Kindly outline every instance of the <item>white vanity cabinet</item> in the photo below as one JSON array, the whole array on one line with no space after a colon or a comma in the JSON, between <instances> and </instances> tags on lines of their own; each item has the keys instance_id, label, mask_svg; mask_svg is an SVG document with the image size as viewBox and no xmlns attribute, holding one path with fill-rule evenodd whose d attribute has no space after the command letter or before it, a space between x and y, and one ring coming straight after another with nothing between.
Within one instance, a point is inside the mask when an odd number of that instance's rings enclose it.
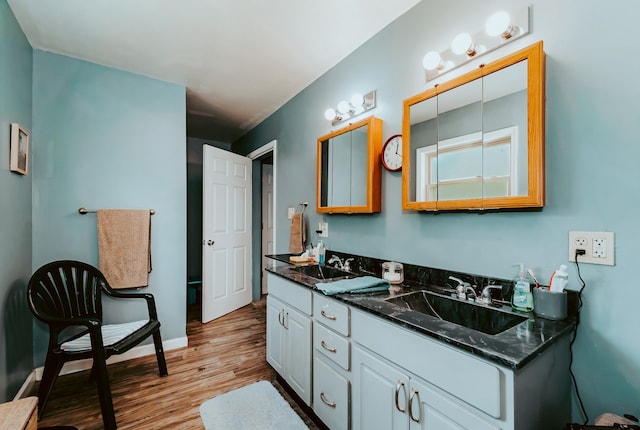
<instances>
[{"instance_id":1,"label":"white vanity cabinet","mask_svg":"<svg viewBox=\"0 0 640 430\"><path fill-rule=\"evenodd\" d=\"M285 380L307 405L311 406L312 394L312 362L311 358L312 346L312 291L275 275L268 274L269 294L267 298L267 361Z\"/></svg>"},{"instance_id":2,"label":"white vanity cabinet","mask_svg":"<svg viewBox=\"0 0 640 430\"><path fill-rule=\"evenodd\" d=\"M468 411L457 402L449 398L435 387L382 358L358 346L354 346L354 387L353 417L354 429L433 429L452 430L456 429L497 430L501 428Z\"/></svg>"},{"instance_id":3,"label":"white vanity cabinet","mask_svg":"<svg viewBox=\"0 0 640 430\"><path fill-rule=\"evenodd\" d=\"M568 373L568 336L561 338L523 368L515 370L495 363L429 338L353 308L351 314L353 349L353 388L352 415L353 429L420 429L535 430L560 427L570 419L567 401L570 397Z\"/></svg>"},{"instance_id":4,"label":"white vanity cabinet","mask_svg":"<svg viewBox=\"0 0 640 430\"><path fill-rule=\"evenodd\" d=\"M563 335L549 343L522 367L514 368L489 359L410 329L379 316L273 274L268 274L269 292L267 300L267 361L285 380L299 396L331 430L417 429L529 430L560 428L570 421L569 335ZM525 330L505 339L527 345L527 337L536 334Z\"/></svg>"},{"instance_id":5,"label":"white vanity cabinet","mask_svg":"<svg viewBox=\"0 0 640 430\"><path fill-rule=\"evenodd\" d=\"M313 295L313 314L314 318L313 331L314 356L313 365L313 409L317 416L332 430L346 430L350 428L351 364L350 319L350 310L348 306L317 292Z\"/></svg>"}]
</instances>

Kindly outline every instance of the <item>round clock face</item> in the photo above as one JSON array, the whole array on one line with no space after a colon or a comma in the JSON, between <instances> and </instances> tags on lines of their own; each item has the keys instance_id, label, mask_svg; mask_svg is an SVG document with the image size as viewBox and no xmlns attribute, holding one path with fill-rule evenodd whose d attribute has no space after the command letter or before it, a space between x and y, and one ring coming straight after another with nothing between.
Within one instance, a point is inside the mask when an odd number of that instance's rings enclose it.
<instances>
[{"instance_id":1,"label":"round clock face","mask_svg":"<svg viewBox=\"0 0 640 430\"><path fill-rule=\"evenodd\" d=\"M390 137L385 143L382 149L382 162L384 166L387 170L394 171L399 171L402 167L402 137L399 133Z\"/></svg>"}]
</instances>

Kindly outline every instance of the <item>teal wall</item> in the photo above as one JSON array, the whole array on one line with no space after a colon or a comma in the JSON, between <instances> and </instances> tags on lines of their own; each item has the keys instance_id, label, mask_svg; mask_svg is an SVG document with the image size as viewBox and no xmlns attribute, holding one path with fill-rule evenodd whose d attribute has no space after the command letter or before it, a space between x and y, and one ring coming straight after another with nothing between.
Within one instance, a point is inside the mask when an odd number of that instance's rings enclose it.
<instances>
[{"instance_id":1,"label":"teal wall","mask_svg":"<svg viewBox=\"0 0 640 430\"><path fill-rule=\"evenodd\" d=\"M33 245L33 269L55 259L77 259L97 265L96 214L79 215L78 207L103 208L153 209L157 212L152 218L152 269L148 291L155 295L164 340L186 337L186 162L185 87L172 84L66 57L35 50L33 65ZM107 322L120 322L135 316L144 317L147 310L143 303L125 308L107 301L105 315ZM36 366L43 364L47 334L38 322L34 331L34 357Z\"/></svg>"},{"instance_id":2,"label":"teal wall","mask_svg":"<svg viewBox=\"0 0 640 430\"><path fill-rule=\"evenodd\" d=\"M0 231L0 402L12 400L33 368L31 315L26 304L26 285L31 274L32 254L31 210L32 171L26 177L9 171L10 123L17 122L28 130L32 128L32 49L16 21L5 0L0 0L0 218L1 222Z\"/></svg>"},{"instance_id":3,"label":"teal wall","mask_svg":"<svg viewBox=\"0 0 640 430\"><path fill-rule=\"evenodd\" d=\"M329 222L329 237L324 241L329 249L510 279L516 272L512 266L521 261L532 267L541 279L547 280L555 268L568 261L568 230L614 231L616 235L616 266L580 265L585 284L582 319L575 346L574 368L581 394L591 419L604 412L639 413L640 383L640 345L633 317L640 299L637 277L638 253L634 244L640 243L640 231L635 220L640 206L640 171L636 165L640 155L640 117L638 113L640 58L634 54L640 35L637 17L640 13L640 2L581 0L495 0L479 2L472 0L428 0L421 3L380 32L233 145L236 152L244 154L277 138L277 252L288 252L287 207L295 207L299 201L315 202L315 155L317 137L327 134L333 128L323 117L324 110L355 92L377 90L378 104L374 114L384 120L384 139L401 131L403 100L432 86L425 83L421 60L426 51L444 49L460 31L481 31L488 16L501 7L532 5L532 34L486 56L481 60L486 62L542 39L547 54L546 153L547 202L543 211L479 214L445 213L437 216L401 211L401 173L382 172L382 213L369 216L324 216L307 210L312 228L323 218ZM570 265L570 288L579 289L575 264ZM574 403L574 418L582 420Z\"/></svg>"}]
</instances>

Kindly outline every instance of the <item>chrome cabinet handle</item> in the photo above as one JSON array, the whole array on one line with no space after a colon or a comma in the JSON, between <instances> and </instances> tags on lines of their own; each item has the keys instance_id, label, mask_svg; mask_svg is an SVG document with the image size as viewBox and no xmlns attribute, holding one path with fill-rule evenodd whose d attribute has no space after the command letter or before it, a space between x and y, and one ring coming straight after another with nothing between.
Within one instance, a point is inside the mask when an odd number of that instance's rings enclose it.
<instances>
[{"instance_id":1,"label":"chrome cabinet handle","mask_svg":"<svg viewBox=\"0 0 640 430\"><path fill-rule=\"evenodd\" d=\"M328 406L332 408L336 408L336 406L337 406L335 402L331 402L327 400L324 394L324 392L321 392L320 395L321 400Z\"/></svg>"},{"instance_id":2,"label":"chrome cabinet handle","mask_svg":"<svg viewBox=\"0 0 640 430\"><path fill-rule=\"evenodd\" d=\"M287 323L288 319L288 313L284 308L283 310L283 327L286 329L288 329Z\"/></svg>"},{"instance_id":3,"label":"chrome cabinet handle","mask_svg":"<svg viewBox=\"0 0 640 430\"><path fill-rule=\"evenodd\" d=\"M321 341L321 346L328 351L332 353L336 353L337 351L338 350L334 347L330 347L326 344L324 340Z\"/></svg>"},{"instance_id":4,"label":"chrome cabinet handle","mask_svg":"<svg viewBox=\"0 0 640 430\"><path fill-rule=\"evenodd\" d=\"M330 315L327 314L324 309L322 310L321 311L321 315L326 318L330 320L331 320L335 321L337 318L336 316Z\"/></svg>"},{"instance_id":5,"label":"chrome cabinet handle","mask_svg":"<svg viewBox=\"0 0 640 430\"><path fill-rule=\"evenodd\" d=\"M400 407L399 402L399 392L402 387L402 389L406 399L406 392L404 388L404 382L400 381L398 381L395 392L395 405L397 410L403 413L406 412L406 408L404 409Z\"/></svg>"},{"instance_id":6,"label":"chrome cabinet handle","mask_svg":"<svg viewBox=\"0 0 640 430\"><path fill-rule=\"evenodd\" d=\"M412 420L417 423L420 423L421 419L421 412L420 399L418 390L412 388L409 401L409 415L411 419ZM418 401L418 417L416 418L413 413L413 405L414 397L416 397Z\"/></svg>"},{"instance_id":7,"label":"chrome cabinet handle","mask_svg":"<svg viewBox=\"0 0 640 430\"><path fill-rule=\"evenodd\" d=\"M279 311L278 317L278 321L281 326L284 326L283 321L283 310Z\"/></svg>"}]
</instances>

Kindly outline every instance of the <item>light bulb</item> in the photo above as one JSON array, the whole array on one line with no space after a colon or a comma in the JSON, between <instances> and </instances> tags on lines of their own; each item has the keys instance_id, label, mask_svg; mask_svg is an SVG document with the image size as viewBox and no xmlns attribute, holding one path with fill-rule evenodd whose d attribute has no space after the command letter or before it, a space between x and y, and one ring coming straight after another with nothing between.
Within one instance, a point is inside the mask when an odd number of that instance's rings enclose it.
<instances>
[{"instance_id":1,"label":"light bulb","mask_svg":"<svg viewBox=\"0 0 640 430\"><path fill-rule=\"evenodd\" d=\"M459 55L466 53L468 56L472 56L476 54L475 48L475 44L471 36L467 33L459 33L453 40L451 45L451 49L454 54Z\"/></svg>"},{"instance_id":2,"label":"light bulb","mask_svg":"<svg viewBox=\"0 0 640 430\"><path fill-rule=\"evenodd\" d=\"M429 51L423 58L422 62L424 69L431 71L432 70L441 69L443 65L442 60L440 54L434 51Z\"/></svg>"},{"instance_id":3,"label":"light bulb","mask_svg":"<svg viewBox=\"0 0 640 430\"><path fill-rule=\"evenodd\" d=\"M353 94L350 100L350 104L354 107L356 108L361 107L364 103L364 98L361 93L357 93Z\"/></svg>"},{"instance_id":4,"label":"light bulb","mask_svg":"<svg viewBox=\"0 0 640 430\"><path fill-rule=\"evenodd\" d=\"M486 33L490 36L494 37L500 35L504 39L508 39L515 34L516 28L511 24L511 20L510 16L507 12L503 11L499 11L490 16L486 23L485 28Z\"/></svg>"},{"instance_id":5,"label":"light bulb","mask_svg":"<svg viewBox=\"0 0 640 430\"><path fill-rule=\"evenodd\" d=\"M344 100L339 102L337 107L338 111L339 112L343 114L350 113L348 112L352 109L351 108L350 104L346 101L345 102Z\"/></svg>"},{"instance_id":6,"label":"light bulb","mask_svg":"<svg viewBox=\"0 0 640 430\"><path fill-rule=\"evenodd\" d=\"M336 113L335 109L331 108L329 108L324 112L324 116L326 120L331 121L336 118Z\"/></svg>"}]
</instances>

